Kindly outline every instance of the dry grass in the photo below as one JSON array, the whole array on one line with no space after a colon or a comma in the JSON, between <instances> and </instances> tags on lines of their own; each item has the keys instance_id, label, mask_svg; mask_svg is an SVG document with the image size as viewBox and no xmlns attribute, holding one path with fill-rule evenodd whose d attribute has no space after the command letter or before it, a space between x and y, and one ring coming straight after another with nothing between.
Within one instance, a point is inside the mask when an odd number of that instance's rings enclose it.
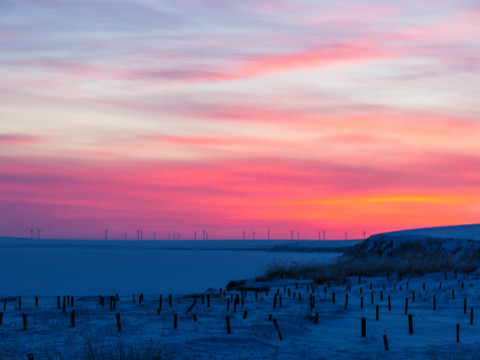
<instances>
[{"instance_id":1,"label":"dry grass","mask_svg":"<svg viewBox=\"0 0 480 360\"><path fill-rule=\"evenodd\" d=\"M388 258L372 256L370 257L359 258L348 256L342 256L334 264L320 264L316 263L300 264L296 263L284 264L272 264L263 275L256 279L260 281L265 281L288 278L295 279L313 279L318 283L346 283L348 277L360 275L365 276L391 276L396 275L400 277L407 276L420 276L430 273L449 271L457 271L467 273L474 271L480 267L480 261L476 260L468 260L460 261L456 259L448 257L414 258Z\"/></svg>"}]
</instances>

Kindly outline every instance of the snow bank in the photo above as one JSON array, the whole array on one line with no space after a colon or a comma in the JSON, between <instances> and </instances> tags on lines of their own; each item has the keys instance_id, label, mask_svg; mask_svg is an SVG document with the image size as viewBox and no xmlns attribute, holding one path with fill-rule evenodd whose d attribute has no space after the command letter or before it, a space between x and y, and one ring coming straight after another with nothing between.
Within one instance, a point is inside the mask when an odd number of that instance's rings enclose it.
<instances>
[{"instance_id":1,"label":"snow bank","mask_svg":"<svg viewBox=\"0 0 480 360\"><path fill-rule=\"evenodd\" d=\"M449 257L455 259L480 259L480 224L474 225L466 225L432 228L416 229L386 233L374 235L352 249L349 253L357 257L361 257L374 256L392 258L430 258Z\"/></svg>"}]
</instances>

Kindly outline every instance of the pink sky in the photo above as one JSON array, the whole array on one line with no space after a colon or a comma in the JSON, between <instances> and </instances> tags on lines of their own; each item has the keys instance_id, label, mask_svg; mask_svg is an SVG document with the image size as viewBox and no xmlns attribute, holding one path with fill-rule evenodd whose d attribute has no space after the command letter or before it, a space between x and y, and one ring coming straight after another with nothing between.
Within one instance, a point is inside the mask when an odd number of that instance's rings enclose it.
<instances>
[{"instance_id":1,"label":"pink sky","mask_svg":"<svg viewBox=\"0 0 480 360\"><path fill-rule=\"evenodd\" d=\"M168 238L168 232L181 233L183 239L193 238L193 231L209 230L209 239L240 238L244 228L248 237L265 238L270 226L272 238L290 238L290 230L300 231L300 238L315 239L322 229L330 239L354 238L395 229L479 222L480 204L480 50L480 6L474 1L379 2L295 1L142 1L108 2L103 0L72 3L48 1L2 2L0 10L0 236L30 237L30 228L41 228L43 237L100 239L108 226L110 238L136 238L137 229L143 229L145 238Z\"/></svg>"}]
</instances>

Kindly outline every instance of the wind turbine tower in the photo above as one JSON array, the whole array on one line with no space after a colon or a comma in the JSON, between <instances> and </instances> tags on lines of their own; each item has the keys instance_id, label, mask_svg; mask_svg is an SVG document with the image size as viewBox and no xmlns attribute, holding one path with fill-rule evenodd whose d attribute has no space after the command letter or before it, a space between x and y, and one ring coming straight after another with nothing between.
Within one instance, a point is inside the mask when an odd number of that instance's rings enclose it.
<instances>
[{"instance_id":1,"label":"wind turbine tower","mask_svg":"<svg viewBox=\"0 0 480 360\"><path fill-rule=\"evenodd\" d=\"M41 231L37 226L37 239L40 240L40 235Z\"/></svg>"},{"instance_id":2,"label":"wind turbine tower","mask_svg":"<svg viewBox=\"0 0 480 360\"><path fill-rule=\"evenodd\" d=\"M140 231L141 230L137 229L137 241L141 240L140 239Z\"/></svg>"},{"instance_id":3,"label":"wind turbine tower","mask_svg":"<svg viewBox=\"0 0 480 360\"><path fill-rule=\"evenodd\" d=\"M323 230L323 239L325 242L326 238L325 239L326 236L326 232L327 231Z\"/></svg>"},{"instance_id":4,"label":"wind turbine tower","mask_svg":"<svg viewBox=\"0 0 480 360\"><path fill-rule=\"evenodd\" d=\"M245 239L245 230L246 229L242 228L243 238L244 241Z\"/></svg>"},{"instance_id":5,"label":"wind turbine tower","mask_svg":"<svg viewBox=\"0 0 480 360\"><path fill-rule=\"evenodd\" d=\"M105 231L105 241L109 240L108 239L107 232L108 234L108 228L106 228Z\"/></svg>"},{"instance_id":6,"label":"wind turbine tower","mask_svg":"<svg viewBox=\"0 0 480 360\"><path fill-rule=\"evenodd\" d=\"M364 229L363 234L363 239L365 242L366 236L366 232Z\"/></svg>"},{"instance_id":7,"label":"wind turbine tower","mask_svg":"<svg viewBox=\"0 0 480 360\"><path fill-rule=\"evenodd\" d=\"M124 235L124 239L127 240L127 232L125 231Z\"/></svg>"},{"instance_id":8,"label":"wind turbine tower","mask_svg":"<svg viewBox=\"0 0 480 360\"><path fill-rule=\"evenodd\" d=\"M255 234L256 234L255 230L252 230L252 239L255 240Z\"/></svg>"},{"instance_id":9,"label":"wind turbine tower","mask_svg":"<svg viewBox=\"0 0 480 360\"><path fill-rule=\"evenodd\" d=\"M291 239L293 242L293 238L294 230L289 231L291 232Z\"/></svg>"},{"instance_id":10,"label":"wind turbine tower","mask_svg":"<svg viewBox=\"0 0 480 360\"><path fill-rule=\"evenodd\" d=\"M206 240L206 235L207 237L205 229L202 227L203 235L203 240Z\"/></svg>"},{"instance_id":11,"label":"wind turbine tower","mask_svg":"<svg viewBox=\"0 0 480 360\"><path fill-rule=\"evenodd\" d=\"M33 236L34 228L31 228L30 230L31 236L31 240L33 240Z\"/></svg>"},{"instance_id":12,"label":"wind turbine tower","mask_svg":"<svg viewBox=\"0 0 480 360\"><path fill-rule=\"evenodd\" d=\"M299 239L299 231L297 228L297 242Z\"/></svg>"},{"instance_id":13,"label":"wind turbine tower","mask_svg":"<svg viewBox=\"0 0 480 360\"><path fill-rule=\"evenodd\" d=\"M267 236L267 240L270 240L270 226L268 229Z\"/></svg>"},{"instance_id":14,"label":"wind turbine tower","mask_svg":"<svg viewBox=\"0 0 480 360\"><path fill-rule=\"evenodd\" d=\"M195 230L194 232L194 239L196 242L196 236L197 232Z\"/></svg>"},{"instance_id":15,"label":"wind turbine tower","mask_svg":"<svg viewBox=\"0 0 480 360\"><path fill-rule=\"evenodd\" d=\"M153 233L154 237L154 241L156 241L156 232Z\"/></svg>"}]
</instances>

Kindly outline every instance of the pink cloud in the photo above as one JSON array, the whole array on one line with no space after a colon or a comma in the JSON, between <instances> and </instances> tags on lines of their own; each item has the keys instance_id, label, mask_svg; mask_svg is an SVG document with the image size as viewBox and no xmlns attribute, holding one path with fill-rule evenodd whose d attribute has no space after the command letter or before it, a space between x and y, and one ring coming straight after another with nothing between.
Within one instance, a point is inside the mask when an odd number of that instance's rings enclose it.
<instances>
[{"instance_id":1,"label":"pink cloud","mask_svg":"<svg viewBox=\"0 0 480 360\"><path fill-rule=\"evenodd\" d=\"M4 134L0 134L0 146L4 145L7 146L20 145L35 144L40 142L43 140L38 137L26 135Z\"/></svg>"}]
</instances>

